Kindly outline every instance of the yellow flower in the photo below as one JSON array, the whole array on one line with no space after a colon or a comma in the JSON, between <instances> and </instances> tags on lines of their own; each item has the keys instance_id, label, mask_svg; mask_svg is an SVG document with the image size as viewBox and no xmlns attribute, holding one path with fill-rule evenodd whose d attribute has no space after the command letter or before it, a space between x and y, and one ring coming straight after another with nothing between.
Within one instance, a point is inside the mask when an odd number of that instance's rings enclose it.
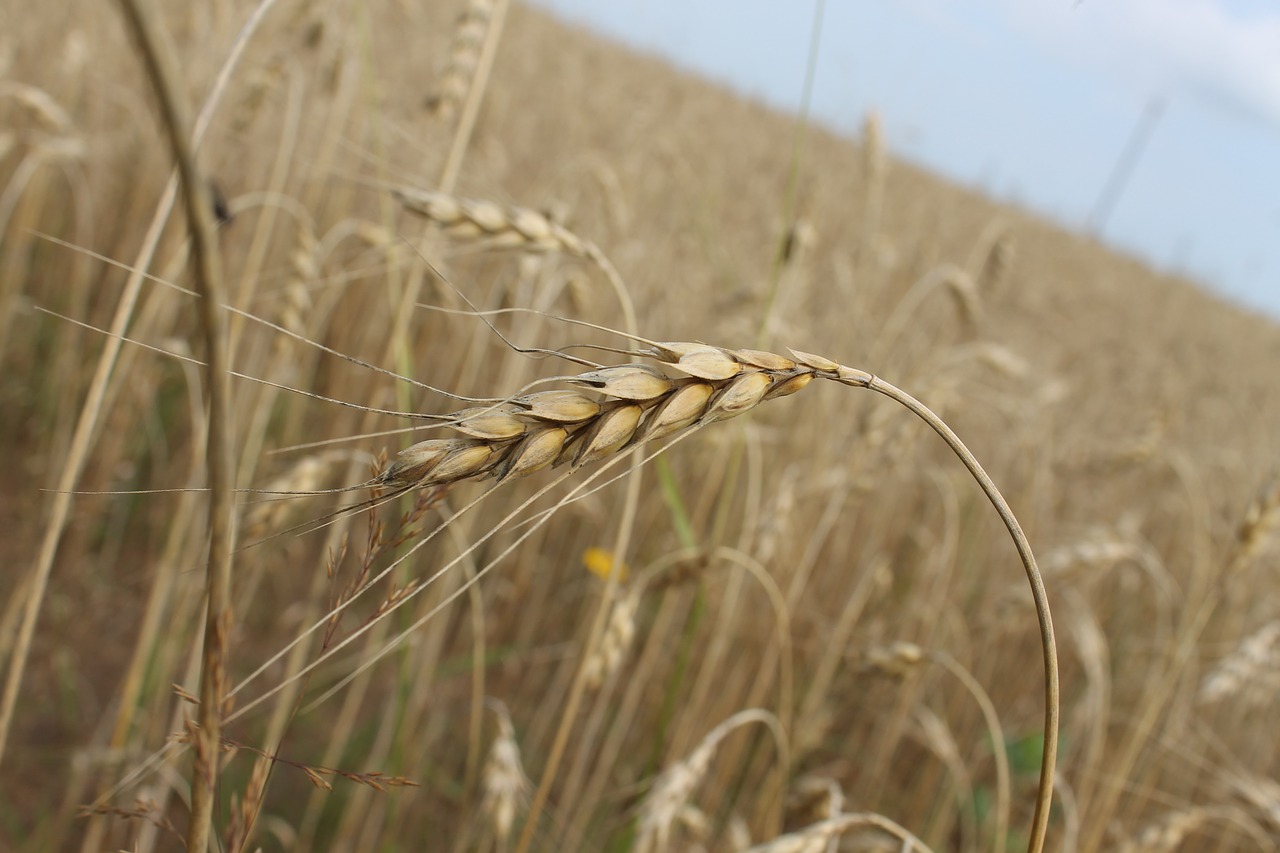
<instances>
[{"instance_id":1,"label":"yellow flower","mask_svg":"<svg viewBox=\"0 0 1280 853\"><path fill-rule=\"evenodd\" d=\"M582 557L582 561L585 568L603 580L607 580L616 563L617 573L617 580L621 583L625 583L628 577L628 568L624 562L616 561L611 551L598 547L590 547L585 550Z\"/></svg>"}]
</instances>

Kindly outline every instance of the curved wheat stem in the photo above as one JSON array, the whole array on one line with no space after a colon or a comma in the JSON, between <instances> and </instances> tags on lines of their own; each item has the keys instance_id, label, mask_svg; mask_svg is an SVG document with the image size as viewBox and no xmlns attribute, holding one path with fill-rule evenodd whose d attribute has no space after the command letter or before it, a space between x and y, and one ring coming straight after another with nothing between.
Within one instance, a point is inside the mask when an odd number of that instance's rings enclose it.
<instances>
[{"instance_id":1,"label":"curved wheat stem","mask_svg":"<svg viewBox=\"0 0 1280 853\"><path fill-rule=\"evenodd\" d=\"M742 414L762 402L798 392L818 378L890 396L927 422L952 448L984 490L1014 539L1033 593L1040 627L1045 670L1044 756L1028 851L1043 850L1052 791L1058 736L1058 673L1053 627L1044 586L1025 534L993 482L953 431L915 398L865 371L847 367L825 358L793 350L790 357L748 349L728 349L699 343L659 342L631 336L646 346L629 354L657 361L659 365L636 363L604 367L543 382L559 382L572 388L536 391L440 417L440 425L455 430L459 437L424 441L405 449L370 484L398 492L445 487L469 479L496 478L500 483L554 466L569 468L497 526L503 528L555 485L590 463L605 462L577 491L645 443L660 438L682 439L695 429ZM483 574L527 537L527 531L476 575ZM571 497L529 520L539 526ZM238 718L272 694L270 690L232 715ZM446 567L414 585L416 592L450 568ZM380 612L381 619L412 596L403 596ZM236 693L263 672L265 664L231 692ZM410 633L446 604L451 597L405 632ZM529 835L536 813L531 810L523 835ZM367 669L381 654L360 665ZM483 501L483 494L467 507Z\"/></svg>"},{"instance_id":2,"label":"curved wheat stem","mask_svg":"<svg viewBox=\"0 0 1280 853\"><path fill-rule=\"evenodd\" d=\"M1059 686L1056 645L1047 594L1030 545L1010 507L978 461L948 425L915 398L872 374L793 349L791 358L754 350L734 350L693 343L652 343L638 354L658 360L671 374L642 363L608 367L564 379L576 389L534 392L501 405L457 412L448 419L463 438L426 440L401 451L379 480L384 485L396 489L436 486L479 477L493 477L503 481L565 463L575 469L641 443L732 417L752 409L762 401L796 393L816 378L871 390L895 400L921 418L949 445L984 491L1014 540L1033 594L1040 631L1045 673L1044 755L1028 851L1041 851L1045 840L1056 760L1059 722Z\"/></svg>"}]
</instances>

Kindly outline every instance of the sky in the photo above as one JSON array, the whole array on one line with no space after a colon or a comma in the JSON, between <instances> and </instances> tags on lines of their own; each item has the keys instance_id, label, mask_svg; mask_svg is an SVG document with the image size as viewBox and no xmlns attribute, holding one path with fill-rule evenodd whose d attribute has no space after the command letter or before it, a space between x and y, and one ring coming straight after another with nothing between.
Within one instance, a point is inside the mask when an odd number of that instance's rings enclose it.
<instances>
[{"instance_id":1,"label":"sky","mask_svg":"<svg viewBox=\"0 0 1280 853\"><path fill-rule=\"evenodd\" d=\"M1280 0L828 0L824 6L811 108L815 122L855 137L869 109L878 112L892 153L996 198L1032 209L1073 230L1086 231L1160 269L1189 276L1229 299L1280 319ZM536 0L534 4L778 108L795 112L801 103L817 1L758 0ZM1136 158L1117 194L1112 177L1128 150Z\"/></svg>"}]
</instances>

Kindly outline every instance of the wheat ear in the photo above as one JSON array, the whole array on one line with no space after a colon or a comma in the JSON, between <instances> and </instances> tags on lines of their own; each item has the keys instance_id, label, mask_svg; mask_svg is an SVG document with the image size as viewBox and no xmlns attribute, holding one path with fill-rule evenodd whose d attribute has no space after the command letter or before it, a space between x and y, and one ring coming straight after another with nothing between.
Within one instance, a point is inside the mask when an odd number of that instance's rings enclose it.
<instances>
[{"instance_id":1,"label":"wheat ear","mask_svg":"<svg viewBox=\"0 0 1280 853\"><path fill-rule=\"evenodd\" d=\"M488 33L495 3L491 0L470 0L459 17L451 40L449 61L441 77L438 93L429 100L429 107L436 116L446 121L452 119L471 88L480 63L482 49Z\"/></svg>"},{"instance_id":2,"label":"wheat ear","mask_svg":"<svg viewBox=\"0 0 1280 853\"><path fill-rule=\"evenodd\" d=\"M499 732L492 745L483 772L484 796L481 809L491 818L493 831L500 844L506 846L517 812L527 804L531 784L524 772L513 725L506 707L500 703L491 701L491 706L498 718Z\"/></svg>"},{"instance_id":3,"label":"wheat ear","mask_svg":"<svg viewBox=\"0 0 1280 853\"><path fill-rule=\"evenodd\" d=\"M773 732L781 752L786 753L785 739L775 716L758 708L737 712L711 730L689 756L665 769L657 778L641 805L637 826L637 837L634 849L640 853L658 853L670 849L670 837L672 828L708 769L718 747L725 737L737 728L756 722L766 724Z\"/></svg>"},{"instance_id":4,"label":"wheat ear","mask_svg":"<svg viewBox=\"0 0 1280 853\"><path fill-rule=\"evenodd\" d=\"M816 378L875 391L905 406L943 438L977 481L1003 521L1019 553L1034 598L1040 630L1045 676L1044 754L1028 851L1043 849L1052 793L1059 724L1059 690L1056 645L1047 594L1027 538L1003 496L967 447L939 417L909 394L865 371L841 365L823 357L792 350L792 358L754 350L735 350L694 343L645 341L650 347L636 353L659 361L670 373L642 363L608 367L565 378L576 389L535 392L506 403L456 412L447 420L464 437L423 441L400 452L378 481L395 489L437 486L480 477L496 477L500 482L564 463L576 468L650 440L736 416L766 400L798 392Z\"/></svg>"}]
</instances>

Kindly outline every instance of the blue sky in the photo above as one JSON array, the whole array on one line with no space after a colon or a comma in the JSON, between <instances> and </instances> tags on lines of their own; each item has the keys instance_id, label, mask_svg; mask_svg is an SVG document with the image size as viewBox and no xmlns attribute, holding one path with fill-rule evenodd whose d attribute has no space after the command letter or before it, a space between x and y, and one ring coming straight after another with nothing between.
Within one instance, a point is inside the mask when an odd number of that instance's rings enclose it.
<instances>
[{"instance_id":1,"label":"blue sky","mask_svg":"<svg viewBox=\"0 0 1280 853\"><path fill-rule=\"evenodd\" d=\"M1238 302L1280 317L1280 1L1265 0L827 0L812 104L816 120L840 132L856 134L868 109L877 110L894 153L996 197L1028 206L1073 229L1085 230L1114 167L1146 110L1157 110L1142 157L1105 221L1101 238L1164 269L1185 273ZM815 3L750 0L536 0L536 4L783 109L796 110L803 88Z\"/></svg>"}]
</instances>

